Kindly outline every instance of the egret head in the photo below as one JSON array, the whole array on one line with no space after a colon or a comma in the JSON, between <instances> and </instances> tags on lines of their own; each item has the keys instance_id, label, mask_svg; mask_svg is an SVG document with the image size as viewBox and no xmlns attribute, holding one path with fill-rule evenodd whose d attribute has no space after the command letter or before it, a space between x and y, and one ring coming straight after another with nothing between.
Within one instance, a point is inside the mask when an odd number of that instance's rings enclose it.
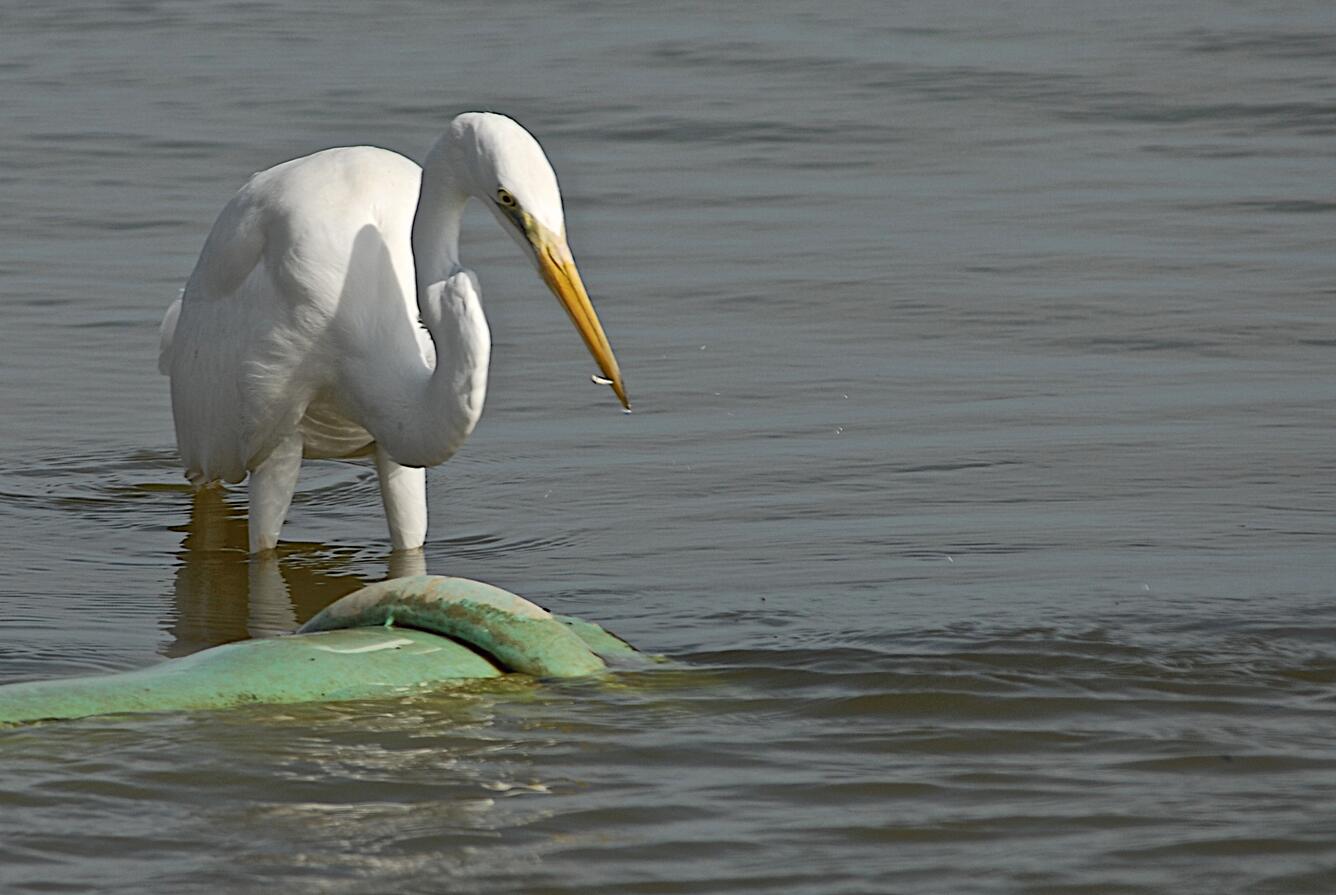
<instances>
[{"instance_id":1,"label":"egret head","mask_svg":"<svg viewBox=\"0 0 1336 895\"><path fill-rule=\"evenodd\" d=\"M446 144L451 154L450 163L468 193L483 203L534 263L541 277L562 304L624 408L630 407L616 358L585 289L566 239L563 206L555 174L539 142L512 118L489 112L471 112L458 115L451 123Z\"/></svg>"}]
</instances>

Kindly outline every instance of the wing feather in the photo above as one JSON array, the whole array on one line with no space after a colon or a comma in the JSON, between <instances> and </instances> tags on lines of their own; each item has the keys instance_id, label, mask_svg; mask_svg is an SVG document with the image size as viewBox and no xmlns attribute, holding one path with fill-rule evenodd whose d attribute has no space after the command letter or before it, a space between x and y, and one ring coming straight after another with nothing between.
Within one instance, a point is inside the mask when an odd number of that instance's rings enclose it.
<instances>
[{"instance_id":1,"label":"wing feather","mask_svg":"<svg viewBox=\"0 0 1336 895\"><path fill-rule=\"evenodd\" d=\"M359 147L322 152L276 166L253 176L219 214L182 295L167 311L161 330L160 368L171 377L172 404L179 451L189 479L198 484L219 480L237 482L264 459L284 435L297 429L312 399L335 383L340 350L329 331L348 283L357 281L349 267L356 233L367 224L396 232L407 254L396 274L412 284L411 254L406 245L421 171L414 163L386 150Z\"/></svg>"}]
</instances>

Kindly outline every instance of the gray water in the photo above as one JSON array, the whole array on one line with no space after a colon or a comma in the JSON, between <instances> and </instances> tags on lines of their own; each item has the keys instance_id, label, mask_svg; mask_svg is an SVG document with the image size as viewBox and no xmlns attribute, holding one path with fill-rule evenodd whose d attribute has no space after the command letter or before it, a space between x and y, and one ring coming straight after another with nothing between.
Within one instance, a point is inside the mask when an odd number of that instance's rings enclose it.
<instances>
[{"instance_id":1,"label":"gray water","mask_svg":"<svg viewBox=\"0 0 1336 895\"><path fill-rule=\"evenodd\" d=\"M1330 3L775 3L720 12L691 3L181 3L5 4L0 29L0 682L137 667L219 643L288 629L340 595L395 571L369 466L308 463L277 562L246 561L243 492L192 499L175 461L166 382L155 373L157 328L223 203L253 170L330 145L373 143L419 158L455 111L503 109L540 135L562 179L572 242L625 372L637 413L621 415L559 308L484 212L466 220L465 258L480 274L494 334L493 385L482 424L461 454L433 472L428 570L480 578L605 625L671 662L604 682L486 684L394 701L91 720L0 730L0 892L1156 893L1336 891L1336 471L1332 433L1336 378L1336 13Z\"/></svg>"}]
</instances>

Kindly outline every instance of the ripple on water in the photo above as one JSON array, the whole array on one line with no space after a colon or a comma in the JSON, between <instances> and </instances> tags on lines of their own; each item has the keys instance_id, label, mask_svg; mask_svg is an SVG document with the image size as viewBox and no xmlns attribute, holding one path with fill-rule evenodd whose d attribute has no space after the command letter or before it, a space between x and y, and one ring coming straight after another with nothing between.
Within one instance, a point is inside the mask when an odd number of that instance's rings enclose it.
<instances>
[{"instance_id":1,"label":"ripple on water","mask_svg":"<svg viewBox=\"0 0 1336 895\"><path fill-rule=\"evenodd\" d=\"M159 840L155 859L192 854L207 840L215 857L208 876L220 885L243 878L236 861L289 880L319 854L323 873L369 873L390 884L437 872L504 886L574 891L599 879L620 879L648 855L690 867L668 891L687 891L710 880L761 888L774 884L772 849L821 846L806 873L782 875L787 887L820 878L836 892L846 884L897 887L936 870L932 848L952 847L970 873L987 871L991 848L1026 850L1043 885L1075 885L1094 861L1109 891L1151 892L1136 870L1148 859L1165 866L1213 857L1239 868L1264 855L1280 878L1303 877L1302 862L1331 858L1331 843L1313 835L1306 805L1314 789L1330 791L1335 763L1326 750L1326 716L1298 664L1253 643L1200 636L1187 656L1121 629L989 629L930 629L864 637L864 646L699 651L607 681L483 683L403 700L201 714L134 725L111 719L0 733L10 768L25 780L16 802L49 813L78 799L86 812L113 817L136 799L152 799L180 818L173 836ZM49 830L38 829L7 840L4 856L21 870L111 845L109 838L72 850ZM1264 821L1245 813L1213 817L1217 833L1202 835L1201 793L1223 800L1259 798L1271 805ZM171 760L183 749L196 756L188 769ZM979 852L958 851L969 842L992 844Z\"/></svg>"},{"instance_id":2,"label":"ripple on water","mask_svg":"<svg viewBox=\"0 0 1336 895\"><path fill-rule=\"evenodd\" d=\"M496 342L489 412L463 452L433 476L428 569L481 577L600 622L673 660L599 681L502 682L377 702L85 721L0 731L0 890L22 892L382 891L999 895L1331 892L1333 646L1330 380L1332 31L1329 3L1099 4L981 4L777 3L700 15L680 4L488 4L486 16L413 1L341 5L318 16L288 4L9 4L0 72L6 252L0 275L5 460L0 467L0 671L6 679L121 667L285 627L390 568L378 492L369 465L307 464L278 563L247 561L243 493L190 498L172 456L166 382L153 370L157 320L188 274L213 216L251 170L325 145L377 142L421 158L449 111L475 102L510 109L540 133L561 174L577 251L638 399L635 416L616 416L582 379L579 341L490 220L466 229L467 255L484 274Z\"/></svg>"}]
</instances>

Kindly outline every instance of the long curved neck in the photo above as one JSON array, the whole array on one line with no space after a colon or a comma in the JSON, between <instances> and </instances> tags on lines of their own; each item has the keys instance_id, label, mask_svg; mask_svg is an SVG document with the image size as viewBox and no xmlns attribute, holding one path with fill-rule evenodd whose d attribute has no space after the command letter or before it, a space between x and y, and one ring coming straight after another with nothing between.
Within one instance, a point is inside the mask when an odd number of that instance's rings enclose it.
<instances>
[{"instance_id":1,"label":"long curved neck","mask_svg":"<svg viewBox=\"0 0 1336 895\"><path fill-rule=\"evenodd\" d=\"M434 344L436 361L433 368L423 357L414 330L411 345L401 343L376 365L379 369L364 378L359 402L366 427L396 462L408 466L432 466L445 461L462 445L481 415L486 390L490 352L490 333L474 278L458 264L458 241L461 217L468 198L449 164L444 137L433 149L425 162L411 236L419 315Z\"/></svg>"},{"instance_id":2,"label":"long curved neck","mask_svg":"<svg viewBox=\"0 0 1336 895\"><path fill-rule=\"evenodd\" d=\"M448 277L459 267L458 246L461 221L468 194L449 161L448 135L439 140L432 148L423 164L418 203L413 223L411 240L414 257L418 301L421 307L425 288Z\"/></svg>"}]
</instances>

